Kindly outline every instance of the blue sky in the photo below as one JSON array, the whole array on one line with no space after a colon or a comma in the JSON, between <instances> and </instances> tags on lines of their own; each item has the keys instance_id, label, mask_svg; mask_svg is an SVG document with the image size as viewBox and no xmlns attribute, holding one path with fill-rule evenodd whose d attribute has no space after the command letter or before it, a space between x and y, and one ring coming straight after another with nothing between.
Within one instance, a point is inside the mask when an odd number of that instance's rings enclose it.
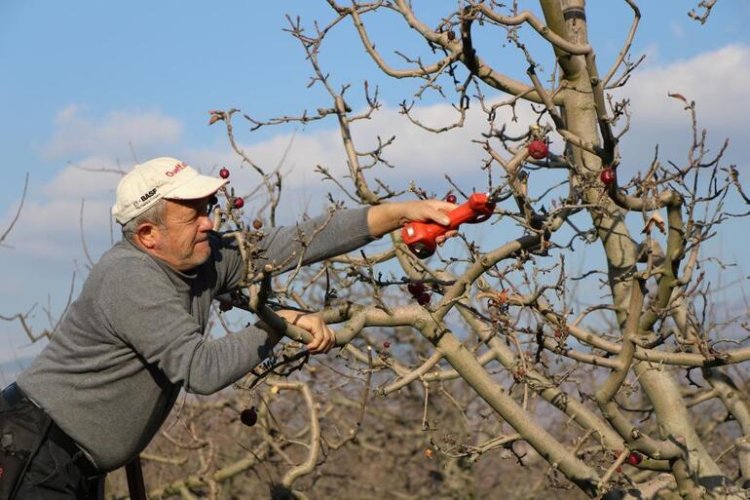
<instances>
[{"instance_id":1,"label":"blue sky","mask_svg":"<svg viewBox=\"0 0 750 500\"><path fill-rule=\"evenodd\" d=\"M48 0L8 0L0 3L0 107L0 149L5 157L0 172L0 232L8 226L18 206L25 175L30 177L29 191L20 220L0 250L0 314L9 315L37 304L34 325L46 327L44 306L57 315L66 302L73 272L77 290L88 268L82 245L81 227L93 261L107 249L113 238L109 213L118 174L82 171L79 167L127 170L137 161L160 155L178 156L208 172L221 165L238 166L220 126L207 127L208 110L235 107L262 119L331 105L319 88L307 88L310 71L300 45L282 30L288 26L284 14L299 15L308 27L314 19L331 20L331 14L324 0L228 1L210 3L197 1L59 2ZM688 18L687 13L698 1L640 2L643 16L632 53L648 55L628 89L635 110L633 131L623 143L623 158L632 172L646 167L658 142L664 155L684 156L688 121L666 91L678 91L697 101L700 123L709 129L713 146L728 136L733 143L727 157L745 172L749 154L746 87L750 82L750 0L720 0L705 27ZM320 59L336 84L352 83L352 105L361 107L361 80L380 85L385 108L380 117L360 128L363 139L396 134L401 140L392 157L400 173L388 178L404 187L411 178L424 183L453 172L467 162L479 162L480 154L466 137L431 139L409 130L393 109L415 83L390 81L376 70L347 25L333 32ZM253 134L238 120L238 140L264 165L275 166L292 143L285 167L290 179L286 214L291 217L322 199L321 184L311 171L317 162L340 166L343 162L333 121L301 128L263 129ZM624 1L588 1L590 35L602 73L609 67L628 31L631 15ZM33 353L36 347L27 345L17 325L0 321L0 361ZM372 27L379 48L409 47L416 39L391 18ZM457 3L453 1L422 0L414 3L432 21ZM425 118L444 119L451 108L433 96L422 102ZM503 60L502 70L520 77L526 69L519 57ZM247 171L234 176L238 188L258 181ZM531 50L542 50L537 37L524 30ZM481 39L484 48L500 47L503 39ZM519 3L534 10L534 2Z\"/></svg>"}]
</instances>

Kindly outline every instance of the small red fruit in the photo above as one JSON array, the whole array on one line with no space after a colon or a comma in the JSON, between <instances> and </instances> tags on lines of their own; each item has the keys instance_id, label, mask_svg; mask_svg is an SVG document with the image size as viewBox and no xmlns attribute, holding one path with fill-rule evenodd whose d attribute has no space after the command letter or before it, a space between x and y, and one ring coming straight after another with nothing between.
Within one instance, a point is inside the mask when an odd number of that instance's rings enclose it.
<instances>
[{"instance_id":1,"label":"small red fruit","mask_svg":"<svg viewBox=\"0 0 750 500\"><path fill-rule=\"evenodd\" d=\"M642 457L639 453L635 452L631 452L628 456L627 461L630 465L635 466L641 463L642 461Z\"/></svg>"},{"instance_id":2,"label":"small red fruit","mask_svg":"<svg viewBox=\"0 0 750 500\"><path fill-rule=\"evenodd\" d=\"M457 197L453 194L448 194L447 196L446 194L445 201L446 201L450 203L454 203L455 204L457 200Z\"/></svg>"},{"instance_id":3,"label":"small red fruit","mask_svg":"<svg viewBox=\"0 0 750 500\"><path fill-rule=\"evenodd\" d=\"M418 304L423 306L429 304L431 299L431 294L426 292L423 292L416 297Z\"/></svg>"},{"instance_id":4,"label":"small red fruit","mask_svg":"<svg viewBox=\"0 0 750 500\"><path fill-rule=\"evenodd\" d=\"M616 178L616 173L613 167L610 166L603 169L600 174L600 180L604 185L609 186L615 182Z\"/></svg>"},{"instance_id":5,"label":"small red fruit","mask_svg":"<svg viewBox=\"0 0 750 500\"><path fill-rule=\"evenodd\" d=\"M417 297L423 293L424 293L426 289L424 284L420 282L410 282L407 286L408 290L411 294L412 296Z\"/></svg>"},{"instance_id":6,"label":"small red fruit","mask_svg":"<svg viewBox=\"0 0 750 500\"><path fill-rule=\"evenodd\" d=\"M234 208L239 209L241 209L244 205L244 199L240 197L234 199Z\"/></svg>"},{"instance_id":7,"label":"small red fruit","mask_svg":"<svg viewBox=\"0 0 750 500\"><path fill-rule=\"evenodd\" d=\"M383 343L383 347L386 349L388 349L390 346L391 345L389 341L384 341Z\"/></svg>"},{"instance_id":8,"label":"small red fruit","mask_svg":"<svg viewBox=\"0 0 750 500\"><path fill-rule=\"evenodd\" d=\"M257 421L257 412L254 406L243 410L240 414L240 419L243 424L249 427L251 427L255 425Z\"/></svg>"},{"instance_id":9,"label":"small red fruit","mask_svg":"<svg viewBox=\"0 0 750 500\"><path fill-rule=\"evenodd\" d=\"M230 173L230 171L225 167L224 167L220 169L219 174L221 178L226 179L229 177Z\"/></svg>"},{"instance_id":10,"label":"small red fruit","mask_svg":"<svg viewBox=\"0 0 750 500\"><path fill-rule=\"evenodd\" d=\"M255 219L252 224L252 225L255 230L259 230L263 227L263 223L261 220L257 219Z\"/></svg>"},{"instance_id":11,"label":"small red fruit","mask_svg":"<svg viewBox=\"0 0 750 500\"><path fill-rule=\"evenodd\" d=\"M549 152L548 145L543 140L539 139L535 139L529 144L528 148L528 152L531 157L538 160L546 158Z\"/></svg>"}]
</instances>

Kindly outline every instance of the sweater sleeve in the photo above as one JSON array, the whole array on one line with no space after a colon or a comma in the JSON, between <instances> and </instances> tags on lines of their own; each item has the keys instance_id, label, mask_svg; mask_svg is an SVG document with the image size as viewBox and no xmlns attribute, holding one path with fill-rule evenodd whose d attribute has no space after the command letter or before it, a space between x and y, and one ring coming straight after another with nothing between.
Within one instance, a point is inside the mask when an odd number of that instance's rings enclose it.
<instances>
[{"instance_id":1,"label":"sweater sleeve","mask_svg":"<svg viewBox=\"0 0 750 500\"><path fill-rule=\"evenodd\" d=\"M261 244L255 264L258 270L267 264L272 264L276 269L276 273L282 273L294 268L299 264L306 265L349 252L373 241L367 222L367 214L369 207L340 210L292 225L275 228L261 240ZM244 276L244 269L240 262L236 262L238 253L233 242L227 241L221 253L232 252L235 256L226 256L221 259L226 263L223 267L227 277L220 281L227 285L217 293L221 293L238 287Z\"/></svg>"},{"instance_id":2,"label":"sweater sleeve","mask_svg":"<svg viewBox=\"0 0 750 500\"><path fill-rule=\"evenodd\" d=\"M252 326L230 335L215 339L203 334L201 326L189 313L191 304L185 304L184 300L165 276L163 271L155 266L133 265L112 271L107 278L108 283L103 287L100 303L111 324L111 330L143 358L146 363L158 369L173 383L182 384L186 391L201 394L211 394L241 378L270 353L266 346L267 332Z\"/></svg>"}]
</instances>

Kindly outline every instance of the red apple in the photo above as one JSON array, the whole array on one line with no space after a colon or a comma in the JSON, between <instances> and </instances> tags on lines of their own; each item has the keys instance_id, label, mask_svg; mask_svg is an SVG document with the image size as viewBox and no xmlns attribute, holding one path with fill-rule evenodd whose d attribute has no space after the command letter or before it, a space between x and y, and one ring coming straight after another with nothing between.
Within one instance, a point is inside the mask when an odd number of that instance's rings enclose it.
<instances>
[{"instance_id":1,"label":"red apple","mask_svg":"<svg viewBox=\"0 0 750 500\"><path fill-rule=\"evenodd\" d=\"M453 194L448 194L447 196L446 194L445 201L446 201L450 203L456 203L457 199L455 195Z\"/></svg>"},{"instance_id":2,"label":"red apple","mask_svg":"<svg viewBox=\"0 0 750 500\"><path fill-rule=\"evenodd\" d=\"M430 303L431 298L431 294L426 292L423 292L416 297L418 304L424 306Z\"/></svg>"},{"instance_id":3,"label":"red apple","mask_svg":"<svg viewBox=\"0 0 750 500\"><path fill-rule=\"evenodd\" d=\"M240 419L243 424L247 426L251 427L255 425L257 421L257 412L254 406L243 410L240 414Z\"/></svg>"},{"instance_id":4,"label":"red apple","mask_svg":"<svg viewBox=\"0 0 750 500\"><path fill-rule=\"evenodd\" d=\"M615 182L616 178L616 173L614 167L608 166L601 171L600 175L600 179L602 183L606 186L610 186Z\"/></svg>"},{"instance_id":5,"label":"red apple","mask_svg":"<svg viewBox=\"0 0 750 500\"><path fill-rule=\"evenodd\" d=\"M546 158L549 152L548 145L543 140L539 139L535 139L529 144L528 148L528 152L531 157L535 159L540 160Z\"/></svg>"},{"instance_id":6,"label":"red apple","mask_svg":"<svg viewBox=\"0 0 750 500\"><path fill-rule=\"evenodd\" d=\"M426 289L424 284L420 282L410 282L407 286L408 290L412 296L417 297L421 294L425 292Z\"/></svg>"},{"instance_id":7,"label":"red apple","mask_svg":"<svg viewBox=\"0 0 750 500\"><path fill-rule=\"evenodd\" d=\"M643 458L642 457L638 452L632 451L628 456L627 461L630 465L635 466L636 466L641 463Z\"/></svg>"},{"instance_id":8,"label":"red apple","mask_svg":"<svg viewBox=\"0 0 750 500\"><path fill-rule=\"evenodd\" d=\"M221 178L226 179L229 177L230 173L230 171L225 167L224 167L220 169L219 174Z\"/></svg>"},{"instance_id":9,"label":"red apple","mask_svg":"<svg viewBox=\"0 0 750 500\"><path fill-rule=\"evenodd\" d=\"M234 199L234 208L239 209L241 209L244 205L244 199L240 197Z\"/></svg>"}]
</instances>

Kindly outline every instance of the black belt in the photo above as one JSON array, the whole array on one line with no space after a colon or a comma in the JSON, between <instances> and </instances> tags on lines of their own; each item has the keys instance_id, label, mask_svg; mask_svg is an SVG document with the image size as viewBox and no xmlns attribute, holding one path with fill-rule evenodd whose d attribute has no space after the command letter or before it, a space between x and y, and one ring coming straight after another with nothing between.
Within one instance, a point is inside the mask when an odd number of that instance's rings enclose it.
<instances>
[{"instance_id":1,"label":"black belt","mask_svg":"<svg viewBox=\"0 0 750 500\"><path fill-rule=\"evenodd\" d=\"M103 476L103 472L98 471L75 441L68 435L52 420L46 437L50 442L54 443L65 451L71 458L72 463L78 468L87 479L91 479ZM2 397L10 406L14 406L22 402L27 401L31 403L43 412L44 410L37 405L25 395L15 382L5 388L2 392Z\"/></svg>"}]
</instances>

